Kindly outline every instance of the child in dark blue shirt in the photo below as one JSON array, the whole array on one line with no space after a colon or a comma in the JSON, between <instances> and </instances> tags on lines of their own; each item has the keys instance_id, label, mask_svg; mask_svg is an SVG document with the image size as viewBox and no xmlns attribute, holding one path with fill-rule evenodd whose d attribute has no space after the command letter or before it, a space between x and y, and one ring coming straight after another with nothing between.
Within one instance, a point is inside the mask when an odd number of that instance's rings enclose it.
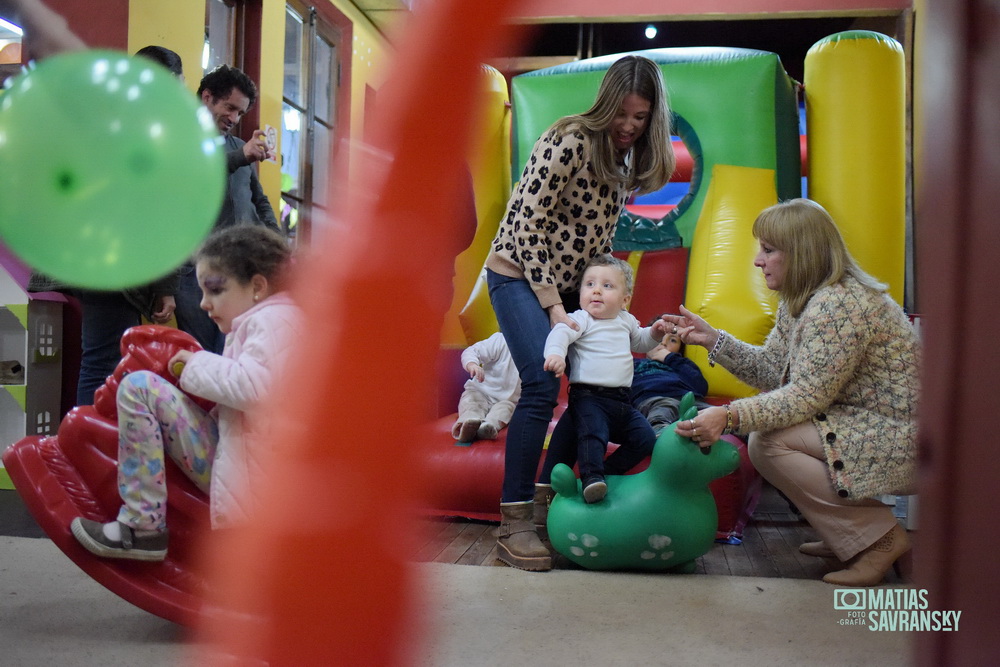
<instances>
[{"instance_id":1,"label":"child in dark blue shirt","mask_svg":"<svg viewBox=\"0 0 1000 667\"><path fill-rule=\"evenodd\" d=\"M647 418L657 436L669 424L677 420L680 400L688 391L694 393L697 407L701 409L710 406L702 401L708 390L707 382L696 364L682 355L680 338L675 334L666 333L661 344L648 352L645 359L634 359L633 380L631 386L631 403Z\"/></svg>"}]
</instances>

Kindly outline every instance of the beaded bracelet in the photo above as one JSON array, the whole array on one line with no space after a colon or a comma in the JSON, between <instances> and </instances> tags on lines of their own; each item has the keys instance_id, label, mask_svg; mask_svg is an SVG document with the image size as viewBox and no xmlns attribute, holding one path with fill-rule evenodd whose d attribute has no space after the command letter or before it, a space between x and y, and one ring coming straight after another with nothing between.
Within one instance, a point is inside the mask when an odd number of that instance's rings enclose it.
<instances>
[{"instance_id":1,"label":"beaded bracelet","mask_svg":"<svg viewBox=\"0 0 1000 667\"><path fill-rule=\"evenodd\" d=\"M733 425L733 417L731 409L729 404L727 404L723 407L725 407L727 420L726 425L722 433L724 435L732 434L734 432Z\"/></svg>"},{"instance_id":2,"label":"beaded bracelet","mask_svg":"<svg viewBox=\"0 0 1000 667\"><path fill-rule=\"evenodd\" d=\"M708 354L708 362L711 367L715 367L715 358L720 351L724 343L724 340L727 334L724 330L720 329L718 331L718 337L716 343Z\"/></svg>"}]
</instances>

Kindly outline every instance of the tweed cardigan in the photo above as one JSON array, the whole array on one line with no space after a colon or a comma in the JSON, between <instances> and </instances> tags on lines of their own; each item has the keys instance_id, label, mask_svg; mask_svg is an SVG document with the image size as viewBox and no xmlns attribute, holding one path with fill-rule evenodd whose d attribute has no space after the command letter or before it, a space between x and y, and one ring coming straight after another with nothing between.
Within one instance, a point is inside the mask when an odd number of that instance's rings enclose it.
<instances>
[{"instance_id":1,"label":"tweed cardigan","mask_svg":"<svg viewBox=\"0 0 1000 667\"><path fill-rule=\"evenodd\" d=\"M915 478L917 423L919 345L915 332L901 308L887 294L868 289L848 275L840 283L817 290L798 318L792 318L783 302L779 306L775 325L762 346L755 346L727 337L715 360L743 381L764 392L756 396L734 401L731 406L739 413L740 432L771 431L811 420L823 443L832 482L839 496L861 499L887 493L912 493Z\"/></svg>"},{"instance_id":2,"label":"tweed cardigan","mask_svg":"<svg viewBox=\"0 0 1000 667\"><path fill-rule=\"evenodd\" d=\"M598 180L591 167L591 136L577 130L560 134L550 129L536 142L519 181L508 202L506 215L501 222L485 264L488 269L507 277L527 279L543 309L562 302L559 295L577 290L586 264L596 255L610 252L618 219L628 199L629 191L625 184L631 168L627 163L622 165L622 182L608 183Z\"/></svg>"}]
</instances>

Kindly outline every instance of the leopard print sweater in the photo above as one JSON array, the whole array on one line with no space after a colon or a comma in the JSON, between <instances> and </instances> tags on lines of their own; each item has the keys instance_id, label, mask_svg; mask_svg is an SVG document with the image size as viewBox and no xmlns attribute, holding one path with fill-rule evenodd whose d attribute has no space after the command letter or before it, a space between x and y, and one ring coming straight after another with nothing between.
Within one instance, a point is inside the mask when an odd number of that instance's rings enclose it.
<instances>
[{"instance_id":1,"label":"leopard print sweater","mask_svg":"<svg viewBox=\"0 0 1000 667\"><path fill-rule=\"evenodd\" d=\"M728 337L715 360L745 382L766 393L732 402L739 415L740 432L771 431L811 420L823 442L832 483L839 496L858 499L889 493L913 492L916 458L919 346L915 331L900 307L888 295L868 289L849 276L837 284L817 290L798 318L792 318L783 302L779 307L775 325L762 346L754 346Z\"/></svg>"},{"instance_id":2,"label":"leopard print sweater","mask_svg":"<svg viewBox=\"0 0 1000 667\"><path fill-rule=\"evenodd\" d=\"M590 138L579 130L563 134L550 130L536 142L519 182L512 194L485 266L502 275L528 280L543 309L562 302L559 294L576 290L585 265L596 255L610 251L616 222L629 194L624 182L612 184L600 182L592 172L590 164Z\"/></svg>"}]
</instances>

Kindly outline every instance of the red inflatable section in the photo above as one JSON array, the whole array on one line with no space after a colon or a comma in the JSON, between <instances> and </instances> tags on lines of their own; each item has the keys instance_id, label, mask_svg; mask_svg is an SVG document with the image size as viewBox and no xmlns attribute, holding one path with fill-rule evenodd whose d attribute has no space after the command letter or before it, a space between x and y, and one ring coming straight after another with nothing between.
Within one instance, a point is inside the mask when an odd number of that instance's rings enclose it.
<instances>
[{"instance_id":1,"label":"red inflatable section","mask_svg":"<svg viewBox=\"0 0 1000 667\"><path fill-rule=\"evenodd\" d=\"M61 550L93 579L132 604L176 623L193 625L198 615L203 582L195 572L199 538L208 528L208 508L207 499L171 461L167 461L168 513L171 534L168 556L161 564L99 558L84 549L69 532L69 525L76 516L104 522L114 519L122 503L117 491L117 418L115 400L118 383L126 373L148 369L176 383L165 367L176 351L202 349L187 333L167 327L148 325L130 329L122 339L123 360L95 395L95 405L76 407L62 420L57 437L27 437L9 447L2 460L17 490L38 524ZM203 407L210 408L211 404L200 400Z\"/></svg>"},{"instance_id":2,"label":"red inflatable section","mask_svg":"<svg viewBox=\"0 0 1000 667\"><path fill-rule=\"evenodd\" d=\"M634 292L629 310L643 325L647 325L651 319L665 312L677 313L684 299L689 249L681 247L668 249L642 252L636 273ZM627 252L613 252L614 256L628 261L631 253Z\"/></svg>"},{"instance_id":3,"label":"red inflatable section","mask_svg":"<svg viewBox=\"0 0 1000 667\"><path fill-rule=\"evenodd\" d=\"M432 482L433 495L428 512L438 516L456 516L479 520L500 521L499 504L503 474L506 431L502 431L496 440L480 440L471 444L457 443L451 436L451 428L457 416L452 414L438 420L433 427L433 447L429 450L426 474ZM740 467L732 473L711 483L709 487L716 501L719 519L716 538L721 541L739 543L742 539L744 529L758 502L762 483L762 479L749 460L746 443L735 436L726 436L722 438L735 446L740 456ZM567 404L563 395L550 427L549 433ZM644 470L648 465L648 459L635 468L634 473ZM610 444L609 453L617 448L617 444Z\"/></svg>"}]
</instances>

